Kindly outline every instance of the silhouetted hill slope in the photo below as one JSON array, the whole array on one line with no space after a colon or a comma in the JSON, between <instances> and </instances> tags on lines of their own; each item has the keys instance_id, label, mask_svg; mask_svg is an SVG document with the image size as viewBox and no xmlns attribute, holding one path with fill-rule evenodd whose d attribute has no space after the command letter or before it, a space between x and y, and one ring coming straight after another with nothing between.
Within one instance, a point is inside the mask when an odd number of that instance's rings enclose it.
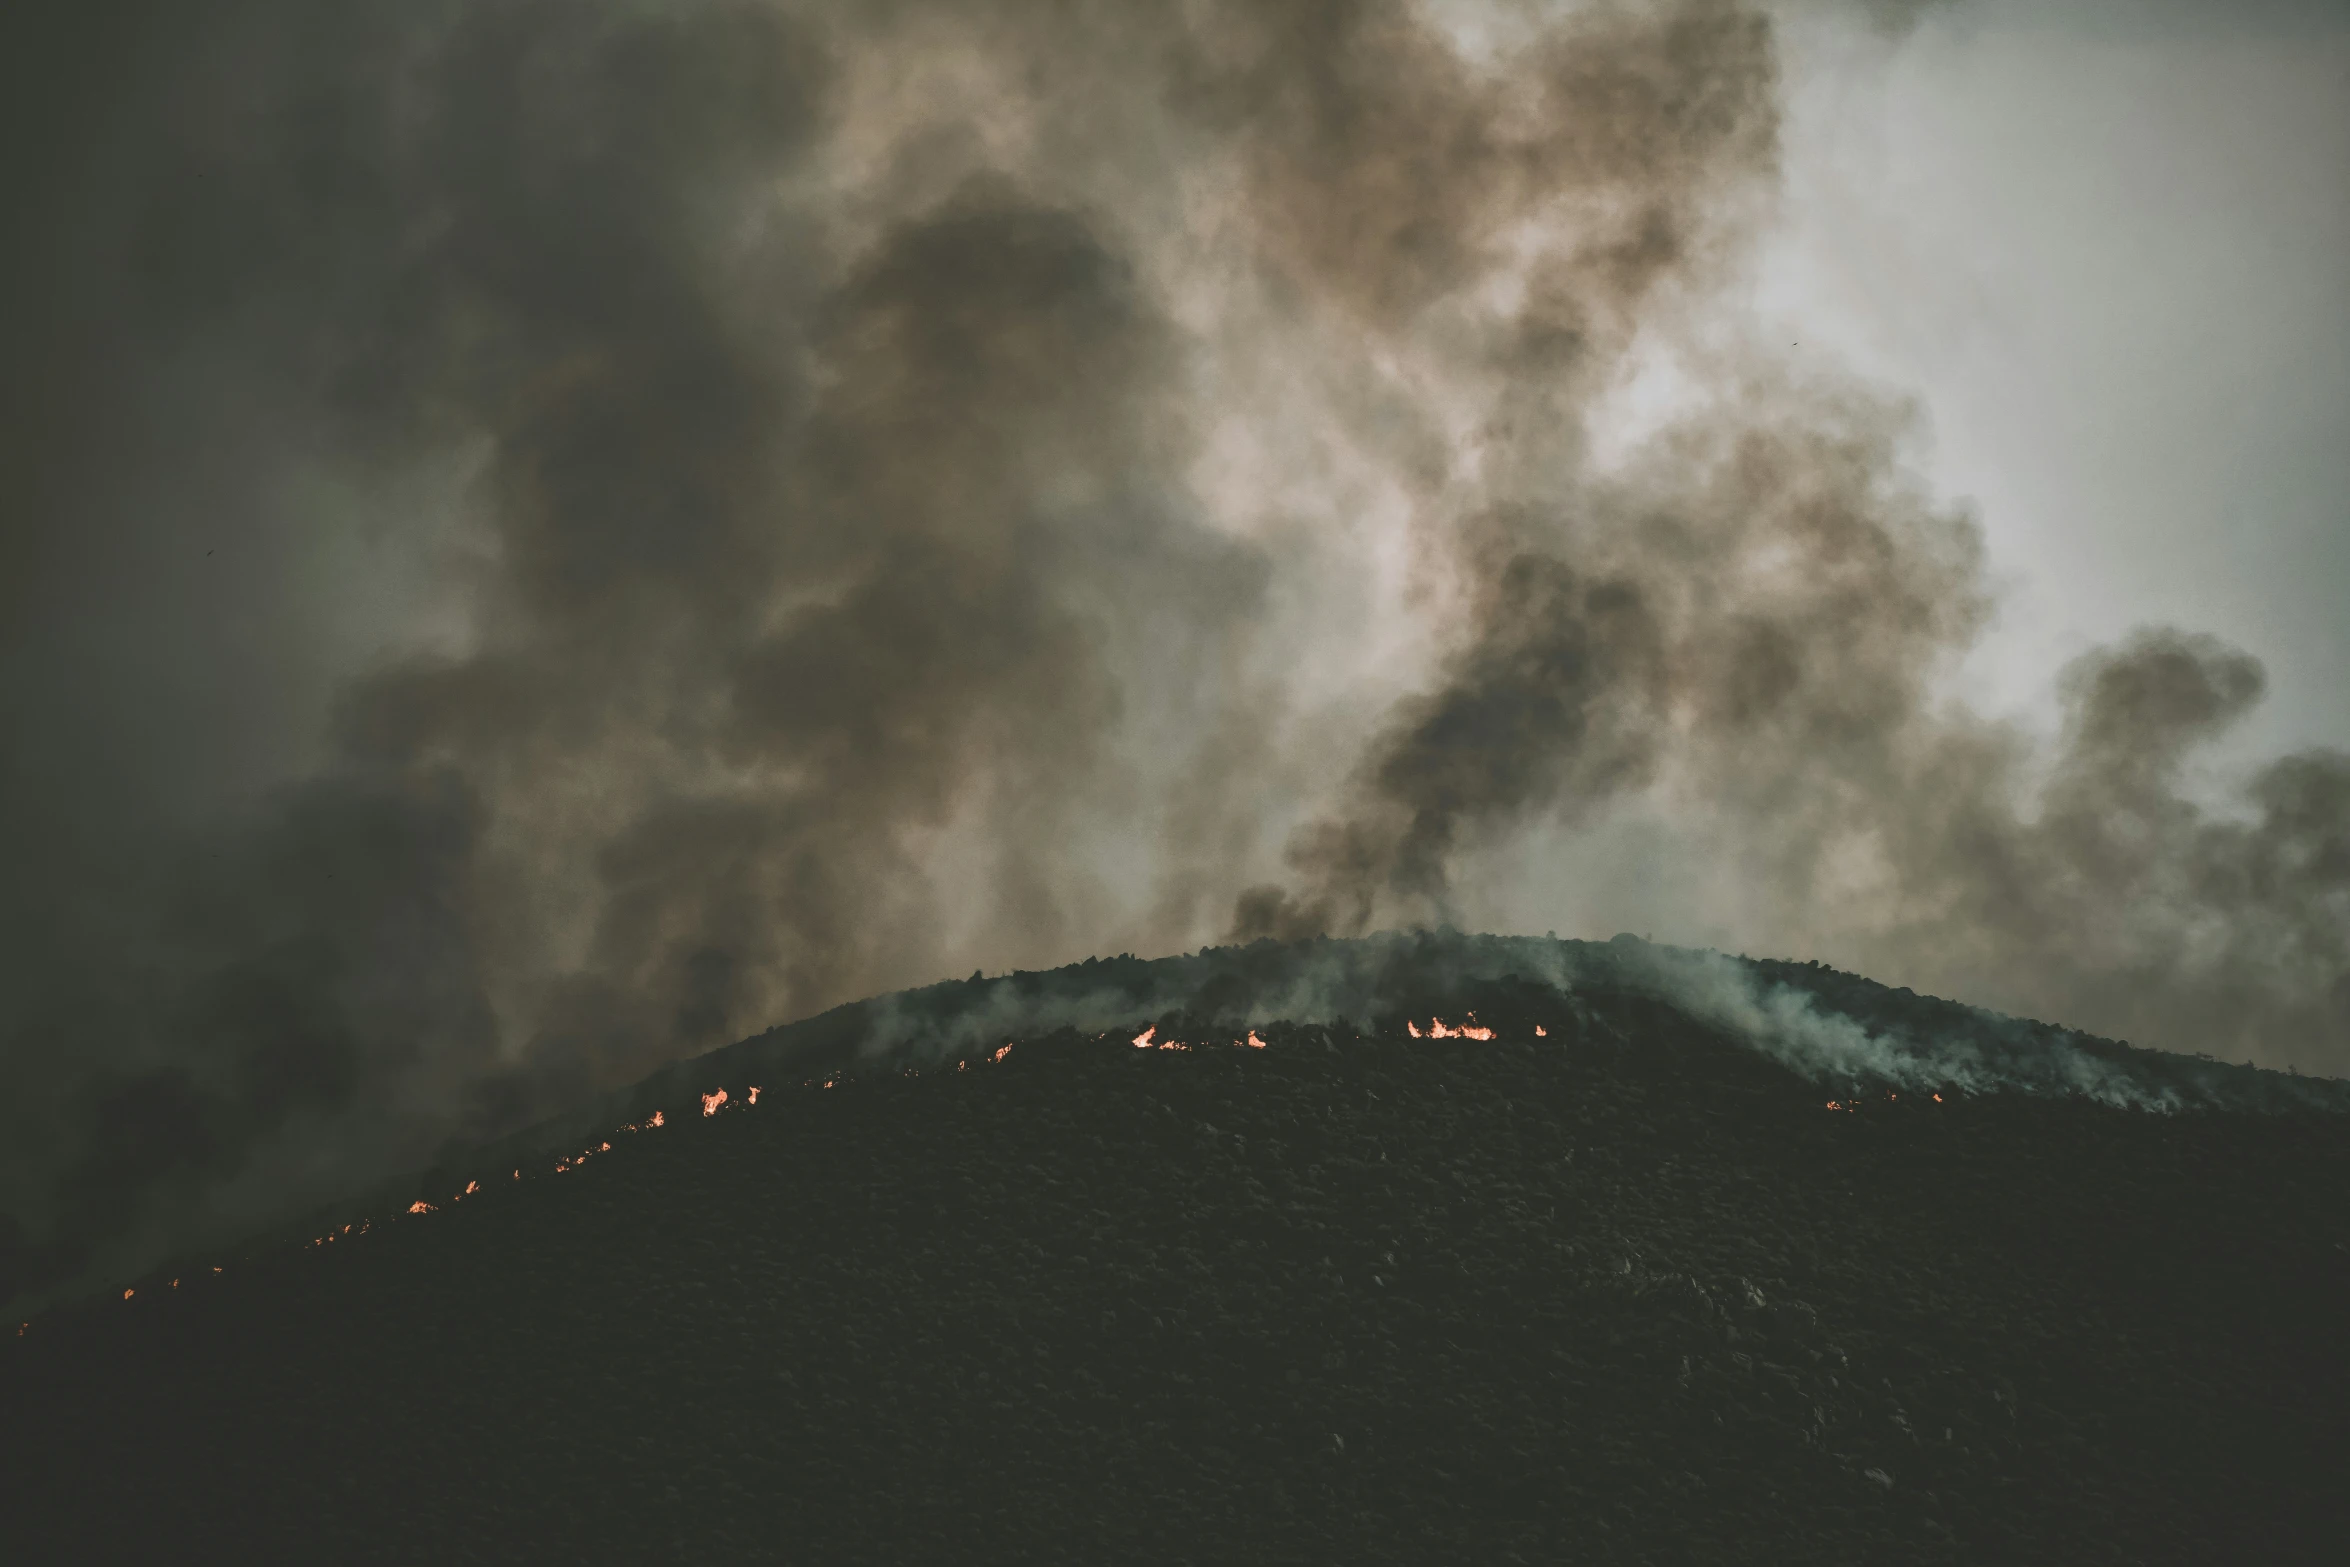
<instances>
[{"instance_id":1,"label":"silhouetted hill slope","mask_svg":"<svg viewBox=\"0 0 2350 1567\"><path fill-rule=\"evenodd\" d=\"M2078 1096L1873 1087L1848 1111L1783 1061L1801 1016L1760 989L1774 1054L1699 1018L1726 1005L1640 943L1576 950L1574 975L1530 967L1523 948L1446 937L1203 953L1181 971L1123 960L867 1003L711 1056L631 1096L661 1127L598 1134L575 1168L504 1151L436 1175L435 1210L324 1245L289 1246L39 1319L3 1356L11 1561L108 1559L1413 1562L1604 1560L2067 1562L2332 1560L2349 1521L2350 1361L2338 1328L2350 1291L2350 1147L2341 1118L2314 1110L2130 1110ZM2099 1092L2205 1094L2203 1067L2048 1032L2044 1044L2114 1066ZM2015 1041L1968 1044L1921 1027L1877 1062L1892 1079L1928 1061L1981 1074L2039 1027L2000 1019ZM1116 1034L997 1027L1023 1008L1042 1020L1114 997L1133 1007ZM1264 998L1354 1019L1256 1026L1264 1049L1234 1043ZM880 1039L892 1054L825 1089L770 1069L839 1068ZM2339 1086L2283 1079L2248 1096L2320 1101ZM1493 1039L1410 1037L1474 1011ZM708 1118L688 1095L721 1087L730 1099Z\"/></svg>"},{"instance_id":2,"label":"silhouetted hill slope","mask_svg":"<svg viewBox=\"0 0 2350 1567\"><path fill-rule=\"evenodd\" d=\"M1405 1011L1441 997L1474 1007L1480 997L1569 998L1563 1026L1616 1038L1589 1007L1620 997L1659 1001L1697 1022L1735 1035L1815 1082L1847 1091L1954 1086L2077 1094L2114 1104L2277 1111L2303 1107L2350 1113L2350 1081L2306 1078L2131 1046L1900 989L1812 963L1757 960L1653 944L1624 934L1604 943L1435 931L1281 943L1265 941L1149 961L1123 954L1048 970L952 981L848 1004L686 1061L501 1144L518 1152L558 1150L598 1129L751 1077L824 1073L874 1064L929 1066L986 1049L1011 1037L1066 1026L1092 1033L1149 1020L1222 1031L1270 1021L1398 1027ZM448 1170L466 1169L483 1150L453 1149Z\"/></svg>"}]
</instances>

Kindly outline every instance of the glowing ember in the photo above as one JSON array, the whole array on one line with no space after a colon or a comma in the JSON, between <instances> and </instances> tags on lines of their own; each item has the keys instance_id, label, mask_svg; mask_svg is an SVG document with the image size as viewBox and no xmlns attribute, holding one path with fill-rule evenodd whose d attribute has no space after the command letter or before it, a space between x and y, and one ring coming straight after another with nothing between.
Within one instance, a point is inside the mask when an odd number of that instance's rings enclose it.
<instances>
[{"instance_id":1,"label":"glowing ember","mask_svg":"<svg viewBox=\"0 0 2350 1567\"><path fill-rule=\"evenodd\" d=\"M1132 1041L1133 1046L1138 1049L1145 1049L1150 1048L1156 1033L1155 1025L1147 1028L1139 1035L1134 1037Z\"/></svg>"},{"instance_id":2,"label":"glowing ember","mask_svg":"<svg viewBox=\"0 0 2350 1567\"><path fill-rule=\"evenodd\" d=\"M1545 1027L1539 1024L1535 1026L1534 1032L1537 1037L1547 1037L1547 1031Z\"/></svg>"},{"instance_id":3,"label":"glowing ember","mask_svg":"<svg viewBox=\"0 0 2350 1567\"><path fill-rule=\"evenodd\" d=\"M434 1211L431 1205L420 1199L411 1204L407 1211L413 1215L421 1215Z\"/></svg>"},{"instance_id":4,"label":"glowing ember","mask_svg":"<svg viewBox=\"0 0 2350 1567\"><path fill-rule=\"evenodd\" d=\"M1942 1096L1938 1093L1934 1093L1932 1096L1934 1102L1939 1103L1943 1102Z\"/></svg>"},{"instance_id":5,"label":"glowing ember","mask_svg":"<svg viewBox=\"0 0 2350 1567\"><path fill-rule=\"evenodd\" d=\"M747 1086L746 1091L747 1102L752 1105L756 1104L761 1090L760 1086Z\"/></svg>"},{"instance_id":6,"label":"glowing ember","mask_svg":"<svg viewBox=\"0 0 2350 1567\"><path fill-rule=\"evenodd\" d=\"M1005 1058L1013 1047L1010 1042L993 1052L991 1060L998 1062Z\"/></svg>"},{"instance_id":7,"label":"glowing ember","mask_svg":"<svg viewBox=\"0 0 2350 1567\"><path fill-rule=\"evenodd\" d=\"M1252 1027L1245 1042L1250 1048L1261 1049L1267 1048L1267 1044L1258 1035Z\"/></svg>"},{"instance_id":8,"label":"glowing ember","mask_svg":"<svg viewBox=\"0 0 2350 1567\"><path fill-rule=\"evenodd\" d=\"M647 1124L653 1127L660 1127L665 1124L663 1112L656 1111L652 1116Z\"/></svg>"},{"instance_id":9,"label":"glowing ember","mask_svg":"<svg viewBox=\"0 0 2350 1567\"><path fill-rule=\"evenodd\" d=\"M728 1096L726 1089L721 1088L713 1093L701 1095L702 1111L705 1118L715 1115L718 1109L727 1102Z\"/></svg>"},{"instance_id":10,"label":"glowing ember","mask_svg":"<svg viewBox=\"0 0 2350 1567\"><path fill-rule=\"evenodd\" d=\"M472 1195L478 1192L479 1188L479 1184L478 1180L471 1180L468 1184L464 1191L461 1195L468 1196Z\"/></svg>"},{"instance_id":11,"label":"glowing ember","mask_svg":"<svg viewBox=\"0 0 2350 1567\"><path fill-rule=\"evenodd\" d=\"M132 1298L135 1293L135 1289L130 1288L126 1288L123 1293L123 1299L128 1300Z\"/></svg>"}]
</instances>

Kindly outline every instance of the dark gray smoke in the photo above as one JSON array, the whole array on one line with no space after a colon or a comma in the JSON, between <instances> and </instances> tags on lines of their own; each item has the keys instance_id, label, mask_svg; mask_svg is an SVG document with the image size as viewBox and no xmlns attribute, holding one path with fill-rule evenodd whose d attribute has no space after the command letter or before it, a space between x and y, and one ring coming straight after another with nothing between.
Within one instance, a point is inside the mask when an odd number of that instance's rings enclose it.
<instances>
[{"instance_id":1,"label":"dark gray smoke","mask_svg":"<svg viewBox=\"0 0 2350 1567\"><path fill-rule=\"evenodd\" d=\"M0 1258L19 1283L117 1266L486 1134L785 1017L947 973L1277 933L1575 905L1535 848L1611 838L1640 809L1702 849L1747 946L1809 952L2104 1033L2340 1070L2350 1055L2350 761L2327 752L2272 763L2234 816L2191 803L2182 769L2260 690L2244 654L2161 631L2068 674L2075 717L2054 758L1939 701L1934 684L1987 614L1976 532L1903 476L1901 409L1731 349L1704 364L1712 396L1623 462L1595 457L1594 429L1641 343L1673 338L1734 275L1774 187L1779 94L1770 18L1733 0L1535 10L1337 0L1148 6L714 0L226 1L12 12L3 147L17 225L1 259L13 349L0 451L0 685L10 717L0 782L0 1071L21 1122L0 1156Z\"/></svg>"}]
</instances>

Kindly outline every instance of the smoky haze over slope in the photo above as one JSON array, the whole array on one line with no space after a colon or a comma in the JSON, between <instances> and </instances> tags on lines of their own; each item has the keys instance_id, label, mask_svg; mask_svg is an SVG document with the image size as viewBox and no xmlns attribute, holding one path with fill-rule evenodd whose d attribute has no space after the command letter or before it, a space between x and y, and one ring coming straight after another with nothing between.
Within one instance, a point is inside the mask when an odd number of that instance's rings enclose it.
<instances>
[{"instance_id":1,"label":"smoky haze over slope","mask_svg":"<svg viewBox=\"0 0 2350 1567\"><path fill-rule=\"evenodd\" d=\"M7 710L0 1062L11 1103L44 1107L1 1156L12 1236L138 1253L208 1222L240 1222L798 1014L947 972L1540 907L1562 928L1615 923L1543 854L1645 819L1706 872L1689 917L1733 920L1749 949L1827 955L1889 979L2144 1042L2337 1072L2350 1062L2350 758L2317 751L2268 764L2224 814L2182 792L2197 750L2260 698L2258 662L2189 632L2153 629L2061 673L2072 719L2051 750L1949 704L1935 683L1986 624L1988 584L1973 523L1906 476L1899 400L1793 368L1719 322L1775 180L1778 86L1770 18L1737 3L1425 10L1404 4L405 3L89 7L10 23L11 315L0 614ZM1675 351L1700 392L1646 442L1605 460L1594 432L1642 347Z\"/></svg>"}]
</instances>

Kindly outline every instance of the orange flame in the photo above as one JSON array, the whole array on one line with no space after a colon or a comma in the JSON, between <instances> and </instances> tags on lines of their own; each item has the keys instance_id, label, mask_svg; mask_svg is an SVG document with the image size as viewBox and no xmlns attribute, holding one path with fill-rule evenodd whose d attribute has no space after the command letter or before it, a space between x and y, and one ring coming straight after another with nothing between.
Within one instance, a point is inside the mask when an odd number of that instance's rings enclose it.
<instances>
[{"instance_id":1,"label":"orange flame","mask_svg":"<svg viewBox=\"0 0 2350 1567\"><path fill-rule=\"evenodd\" d=\"M1267 1048L1267 1043L1259 1037L1256 1031L1252 1028L1249 1033L1246 1043L1250 1048L1261 1049Z\"/></svg>"},{"instance_id":2,"label":"orange flame","mask_svg":"<svg viewBox=\"0 0 2350 1567\"><path fill-rule=\"evenodd\" d=\"M747 1102L752 1105L756 1104L761 1090L760 1086L747 1086L746 1091Z\"/></svg>"},{"instance_id":3,"label":"orange flame","mask_svg":"<svg viewBox=\"0 0 2350 1567\"><path fill-rule=\"evenodd\" d=\"M998 1062L1005 1058L1013 1047L1010 1042L993 1052L991 1060Z\"/></svg>"},{"instance_id":4,"label":"orange flame","mask_svg":"<svg viewBox=\"0 0 2350 1567\"><path fill-rule=\"evenodd\" d=\"M718 1109L727 1102L728 1094L723 1087L713 1093L701 1095L702 1111L705 1118L714 1116Z\"/></svg>"},{"instance_id":5,"label":"orange flame","mask_svg":"<svg viewBox=\"0 0 2350 1567\"><path fill-rule=\"evenodd\" d=\"M1154 1024L1132 1039L1132 1044L1136 1049L1149 1049L1157 1032Z\"/></svg>"},{"instance_id":6,"label":"orange flame","mask_svg":"<svg viewBox=\"0 0 2350 1567\"><path fill-rule=\"evenodd\" d=\"M657 1110L652 1116L648 1124L653 1127L660 1127L664 1125L665 1121L663 1113Z\"/></svg>"},{"instance_id":7,"label":"orange flame","mask_svg":"<svg viewBox=\"0 0 2350 1567\"><path fill-rule=\"evenodd\" d=\"M1534 1032L1537 1037L1547 1037L1547 1031L1544 1026L1537 1024L1535 1027Z\"/></svg>"},{"instance_id":8,"label":"orange flame","mask_svg":"<svg viewBox=\"0 0 2350 1567\"><path fill-rule=\"evenodd\" d=\"M479 1184L478 1180L470 1180L462 1195L469 1196L478 1192L479 1188Z\"/></svg>"},{"instance_id":9,"label":"orange flame","mask_svg":"<svg viewBox=\"0 0 2350 1567\"><path fill-rule=\"evenodd\" d=\"M1407 1028L1411 1037L1416 1038L1425 1037L1417 1024L1407 1020Z\"/></svg>"},{"instance_id":10,"label":"orange flame","mask_svg":"<svg viewBox=\"0 0 2350 1567\"><path fill-rule=\"evenodd\" d=\"M431 1205L420 1199L412 1203L407 1211L413 1215L421 1215L434 1211Z\"/></svg>"},{"instance_id":11,"label":"orange flame","mask_svg":"<svg viewBox=\"0 0 2350 1567\"><path fill-rule=\"evenodd\" d=\"M127 1301L133 1297L136 1289L126 1288L123 1293L123 1299Z\"/></svg>"},{"instance_id":12,"label":"orange flame","mask_svg":"<svg viewBox=\"0 0 2350 1567\"><path fill-rule=\"evenodd\" d=\"M1939 1103L1943 1102L1942 1096L1938 1093L1934 1093L1932 1096L1934 1102Z\"/></svg>"},{"instance_id":13,"label":"orange flame","mask_svg":"<svg viewBox=\"0 0 2350 1567\"><path fill-rule=\"evenodd\" d=\"M1473 1022L1457 1027L1449 1027L1439 1018L1432 1020L1430 1038L1465 1038L1489 1041L1495 1037L1495 1031L1489 1027L1477 1025ZM1416 1026L1413 1031L1415 1037L1420 1037Z\"/></svg>"}]
</instances>

